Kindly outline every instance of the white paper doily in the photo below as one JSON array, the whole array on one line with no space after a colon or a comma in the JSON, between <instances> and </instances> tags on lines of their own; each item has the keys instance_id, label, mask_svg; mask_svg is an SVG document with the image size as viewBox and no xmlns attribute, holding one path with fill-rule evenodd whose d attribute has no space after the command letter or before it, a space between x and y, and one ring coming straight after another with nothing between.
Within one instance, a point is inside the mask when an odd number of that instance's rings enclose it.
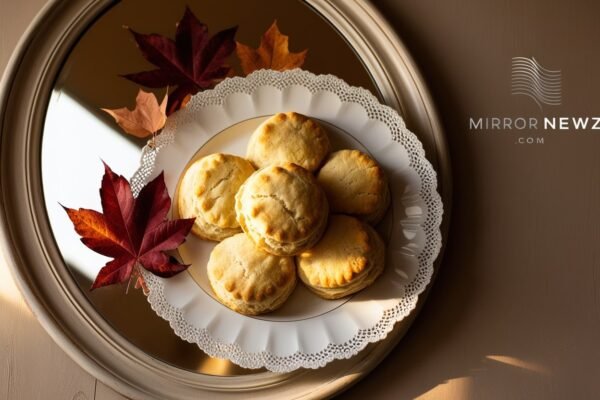
<instances>
[{"instance_id":1,"label":"white paper doily","mask_svg":"<svg viewBox=\"0 0 600 400\"><path fill-rule=\"evenodd\" d=\"M279 72L262 69L247 76L226 79L213 89L196 94L184 109L171 116L153 147L147 146L143 149L140 166L130 181L136 195L144 184L164 169L168 190L173 197L181 171L197 152L223 151L242 155L249 132L244 131L259 117L265 117L281 111L295 111L317 118L327 125L341 147L356 147L370 152L385 169L390 179L393 206L380 229L387 241L386 268L384 274L370 287L350 298L332 302L320 299L300 286L280 311L257 318L237 314L218 303L204 284L202 274L211 244L192 237L179 249L185 263L192 262L195 273L183 273L165 280L144 271L144 277L150 289L148 300L155 312L168 321L176 334L188 342L195 343L210 356L228 359L242 367L253 368L265 367L273 372L288 372L300 368L320 368L335 359L350 358L362 350L367 344L384 339L396 323L410 314L433 275L433 264L441 247L440 227L443 209L437 186L436 173L425 157L422 145L395 110L382 104L367 90L350 86L340 79L330 75L317 75L301 70ZM225 133L232 126L239 128Z\"/></svg>"}]
</instances>

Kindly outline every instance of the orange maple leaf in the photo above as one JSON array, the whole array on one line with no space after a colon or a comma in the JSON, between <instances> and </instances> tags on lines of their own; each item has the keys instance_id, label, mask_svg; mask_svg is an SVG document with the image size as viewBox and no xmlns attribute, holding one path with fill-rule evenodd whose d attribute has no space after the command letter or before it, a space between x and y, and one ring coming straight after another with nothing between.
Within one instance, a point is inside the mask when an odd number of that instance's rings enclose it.
<instances>
[{"instance_id":1,"label":"orange maple leaf","mask_svg":"<svg viewBox=\"0 0 600 400\"><path fill-rule=\"evenodd\" d=\"M166 108L168 100L168 95L166 94L160 105L154 94L144 91L140 89L137 95L135 108L132 111L125 107L116 109L101 109L113 117L117 123L125 132L137 137L143 138L154 134L164 126L166 122Z\"/></svg>"},{"instance_id":2,"label":"orange maple leaf","mask_svg":"<svg viewBox=\"0 0 600 400\"><path fill-rule=\"evenodd\" d=\"M271 69L281 71L301 67L306 59L307 49L297 53L290 53L288 45L289 37L280 33L275 20L268 30L263 34L260 45L256 50L240 42L236 42L236 53L240 61L243 72L246 76L254 70L263 69Z\"/></svg>"}]
</instances>

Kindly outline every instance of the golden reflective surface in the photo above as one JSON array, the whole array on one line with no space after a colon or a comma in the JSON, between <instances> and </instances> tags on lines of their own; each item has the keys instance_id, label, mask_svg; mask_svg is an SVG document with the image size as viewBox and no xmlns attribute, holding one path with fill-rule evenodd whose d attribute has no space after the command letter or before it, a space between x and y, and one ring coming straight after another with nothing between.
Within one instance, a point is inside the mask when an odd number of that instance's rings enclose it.
<instances>
[{"instance_id":1,"label":"golden reflective surface","mask_svg":"<svg viewBox=\"0 0 600 400\"><path fill-rule=\"evenodd\" d=\"M89 288L97 271L103 264L102 260L74 239L72 229L65 225L66 215L57 205L58 201L70 207L98 208L98 197L100 158L106 160L117 172L129 176L136 168L140 149L146 141L124 135L109 116L99 109L132 106L138 87L118 75L154 69L142 57L131 36L122 26L129 26L142 33L157 33L173 37L176 23L183 14L187 2L180 0L166 2L162 1L127 0L117 4L104 13L85 33L71 52L57 80L46 118L42 152L44 194L56 242L79 287L98 311L120 334L149 355L180 368L203 373L223 376L255 373L236 366L229 362L208 357L195 345L180 340L172 331L168 324L152 311L141 291L130 289L126 295L124 286L105 287L90 293ZM308 56L304 68L317 73L330 73L340 77L352 85L365 87L375 92L374 84L361 62L342 37L320 16L300 0L254 0L250 1L228 0L205 0L189 4L193 12L214 33L234 25L239 25L236 40L257 48L262 34L276 18L281 31L290 37L290 50L295 52L308 48ZM229 63L240 72L237 59L233 55ZM155 91L162 95L165 89Z\"/></svg>"}]
</instances>

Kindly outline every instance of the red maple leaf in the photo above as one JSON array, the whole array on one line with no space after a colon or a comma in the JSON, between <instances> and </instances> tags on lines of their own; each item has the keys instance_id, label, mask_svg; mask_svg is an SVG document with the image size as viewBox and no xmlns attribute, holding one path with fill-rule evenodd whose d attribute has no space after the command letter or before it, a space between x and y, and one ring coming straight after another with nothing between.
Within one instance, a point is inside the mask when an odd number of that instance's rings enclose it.
<instances>
[{"instance_id":1,"label":"red maple leaf","mask_svg":"<svg viewBox=\"0 0 600 400\"><path fill-rule=\"evenodd\" d=\"M129 182L122 176L116 174L105 164L105 170L100 189L100 194L103 213L93 210L81 208L77 210L64 207L83 243L88 247L98 253L113 258L99 272L91 288L92 290L104 286L128 281L136 268L140 266L161 277L170 277L186 269L188 265L181 264L173 257L168 256L165 251L176 249L185 239L194 223L194 219L167 220L166 217L171 205L171 200L165 185L163 173L145 186L140 192L137 198L133 197Z\"/></svg>"},{"instance_id":2,"label":"red maple leaf","mask_svg":"<svg viewBox=\"0 0 600 400\"><path fill-rule=\"evenodd\" d=\"M231 67L225 64L226 59L232 53L236 46L234 38L238 27L233 27L219 32L210 38L206 25L198 20L188 7L184 14L177 26L175 40L156 34L142 34L129 29L133 36L143 56L158 68L150 71L123 75L126 79L150 88L160 88L168 86L178 86L169 96L168 115L180 108L186 96L194 94L201 90L209 88L224 78L230 73Z\"/></svg>"}]
</instances>

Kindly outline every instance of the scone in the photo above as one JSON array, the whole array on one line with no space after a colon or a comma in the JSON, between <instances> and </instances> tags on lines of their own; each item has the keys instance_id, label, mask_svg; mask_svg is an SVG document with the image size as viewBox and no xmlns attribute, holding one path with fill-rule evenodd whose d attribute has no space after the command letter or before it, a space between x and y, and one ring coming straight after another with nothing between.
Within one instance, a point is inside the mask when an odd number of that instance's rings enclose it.
<instances>
[{"instance_id":1,"label":"scone","mask_svg":"<svg viewBox=\"0 0 600 400\"><path fill-rule=\"evenodd\" d=\"M299 277L311 291L326 299L337 299L355 293L372 284L384 269L385 253L383 241L371 226L353 217L342 215L332 215L329 220L329 225L321 241L314 247L302 253L296 257Z\"/></svg>"},{"instance_id":2,"label":"scone","mask_svg":"<svg viewBox=\"0 0 600 400\"><path fill-rule=\"evenodd\" d=\"M327 196L332 213L341 213L354 215L367 222L374 224L380 221L389 206L390 197L387 179L383 170L370 156L357 150L340 150L331 154L317 175L317 180L324 190Z\"/></svg>"},{"instance_id":3,"label":"scone","mask_svg":"<svg viewBox=\"0 0 600 400\"><path fill-rule=\"evenodd\" d=\"M211 253L207 267L209 282L215 294L221 303L234 311L248 315L256 315L275 310L282 305L292 292L297 281L294 261L293 257L282 257L269 254L257 248L247 235L240 233L224 240L216 246Z\"/></svg>"},{"instance_id":4,"label":"scone","mask_svg":"<svg viewBox=\"0 0 600 400\"><path fill-rule=\"evenodd\" d=\"M270 165L288 162L294 163L312 172L320 166L330 150L330 142L324 129L317 123L304 115L293 112L278 113L261 124L255 131L248 142L247 157L257 168L262 168Z\"/></svg>"},{"instance_id":5,"label":"scone","mask_svg":"<svg viewBox=\"0 0 600 400\"><path fill-rule=\"evenodd\" d=\"M219 241L242 231L235 217L235 195L242 184L254 171L253 166L246 160L238 156L216 153L204 157L194 162L185 172L178 189L177 198L178 213L180 218L196 218L191 232L202 238L215 241Z\"/></svg>"},{"instance_id":6,"label":"scone","mask_svg":"<svg viewBox=\"0 0 600 400\"><path fill-rule=\"evenodd\" d=\"M328 214L328 205L325 195L310 172L295 164L288 163L277 166L270 166L253 173L237 192L235 206L238 221L242 228L260 248L270 253L278 255L294 255L313 246L320 238L326 226Z\"/></svg>"}]
</instances>

